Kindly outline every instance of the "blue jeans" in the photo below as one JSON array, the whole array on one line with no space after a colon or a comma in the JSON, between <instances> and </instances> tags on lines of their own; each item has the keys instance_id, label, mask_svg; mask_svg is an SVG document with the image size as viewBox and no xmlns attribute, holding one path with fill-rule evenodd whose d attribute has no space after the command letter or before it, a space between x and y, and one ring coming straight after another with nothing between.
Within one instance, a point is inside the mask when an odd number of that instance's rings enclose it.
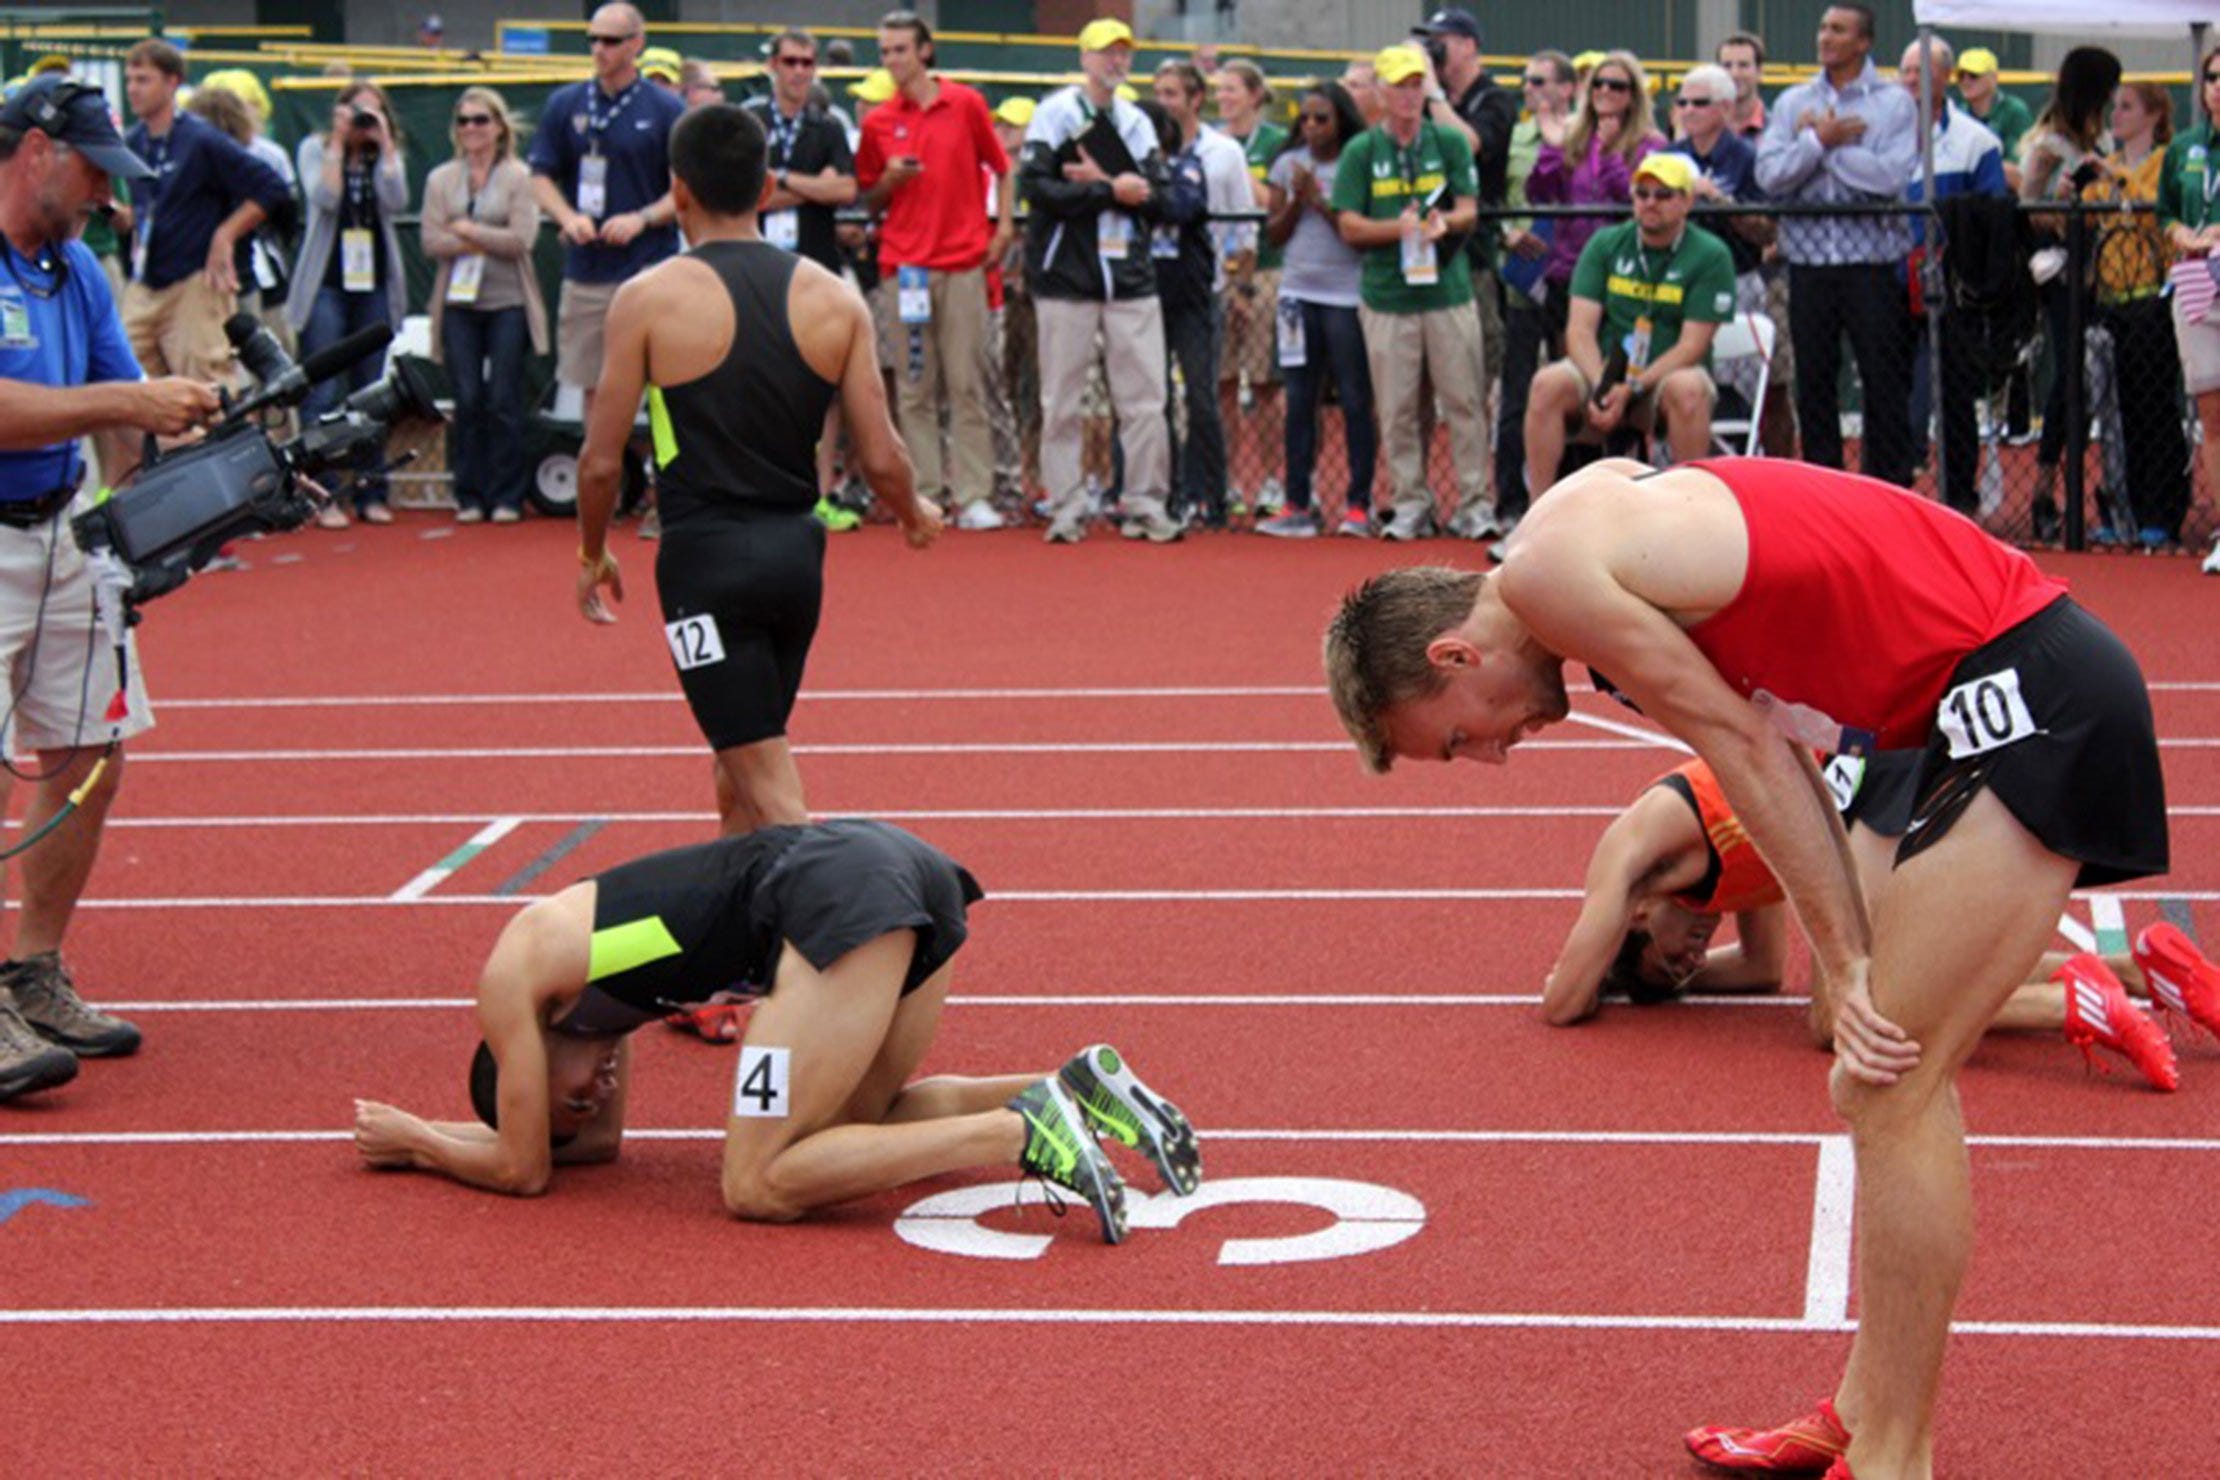
<instances>
[{"instance_id":1,"label":"blue jeans","mask_svg":"<svg viewBox=\"0 0 2220 1480\"><path fill-rule=\"evenodd\" d=\"M452 306L445 308L441 325L443 353L454 394L454 413L450 431L455 498L460 508L521 510L528 478L524 448L524 380L528 330L523 306L488 311Z\"/></svg>"},{"instance_id":2,"label":"blue jeans","mask_svg":"<svg viewBox=\"0 0 2220 1480\"><path fill-rule=\"evenodd\" d=\"M1207 306L1169 309L1164 314L1167 355L1167 424L1177 431L1172 412L1170 369L1176 364L1184 381L1187 436L1176 439L1172 451L1175 470L1172 509L1175 516L1195 512L1214 528L1223 526L1226 516L1227 470L1225 436L1218 403L1219 349L1224 313L1222 300L1212 300Z\"/></svg>"},{"instance_id":3,"label":"blue jeans","mask_svg":"<svg viewBox=\"0 0 2220 1480\"><path fill-rule=\"evenodd\" d=\"M319 291L300 339L303 359L369 326L388 324L388 299L384 292L348 293L327 286ZM347 372L318 383L311 390L303 406L304 419L312 419L337 408L348 392L372 384L384 374L386 356L383 350L368 356ZM355 462L353 500L357 511L388 501L387 464L382 446L368 450Z\"/></svg>"},{"instance_id":4,"label":"blue jeans","mask_svg":"<svg viewBox=\"0 0 2220 1480\"><path fill-rule=\"evenodd\" d=\"M1361 511L1370 509L1378 452L1378 434L1365 347L1357 309L1290 300L1282 293L1282 310L1292 306L1303 316L1304 365L1282 367L1287 397L1285 432L1288 507L1297 511L1314 508L1313 477L1318 442L1319 404L1327 376L1331 376L1338 393L1344 424L1348 471L1347 507Z\"/></svg>"}]
</instances>

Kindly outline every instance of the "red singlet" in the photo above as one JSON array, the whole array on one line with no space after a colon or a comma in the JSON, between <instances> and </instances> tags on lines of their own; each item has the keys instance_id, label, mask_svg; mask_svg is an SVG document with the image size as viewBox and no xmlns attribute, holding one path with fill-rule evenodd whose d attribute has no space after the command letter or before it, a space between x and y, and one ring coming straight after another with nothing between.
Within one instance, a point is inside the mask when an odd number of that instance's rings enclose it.
<instances>
[{"instance_id":1,"label":"red singlet","mask_svg":"<svg viewBox=\"0 0 2220 1480\"><path fill-rule=\"evenodd\" d=\"M1675 768L1668 776L1681 776L1693 794L1697 815L1717 864L1716 877L1707 895L1699 896L1690 890L1674 894L1675 901L1697 913L1723 915L1781 903L1786 895L1728 803L1712 770L1699 758Z\"/></svg>"},{"instance_id":2,"label":"red singlet","mask_svg":"<svg viewBox=\"0 0 2220 1480\"><path fill-rule=\"evenodd\" d=\"M1692 462L1725 484L1741 506L1748 532L1748 567L1743 586L1729 605L1688 633L1729 684L1746 696L1763 689L1779 699L1815 708L1840 726L1873 733L1881 750L1924 746L1953 668L1969 653L2046 607L2068 589L2022 554L1989 536L1969 519L1941 505L1876 480L1790 461L1755 458Z\"/></svg>"}]
</instances>

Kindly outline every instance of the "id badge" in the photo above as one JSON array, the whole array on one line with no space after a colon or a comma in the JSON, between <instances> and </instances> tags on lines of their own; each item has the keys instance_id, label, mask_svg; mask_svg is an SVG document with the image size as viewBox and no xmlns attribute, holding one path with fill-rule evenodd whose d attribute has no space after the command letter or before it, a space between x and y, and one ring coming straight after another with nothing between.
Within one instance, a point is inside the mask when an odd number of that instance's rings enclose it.
<instances>
[{"instance_id":1,"label":"id badge","mask_svg":"<svg viewBox=\"0 0 2220 1480\"><path fill-rule=\"evenodd\" d=\"M608 160L598 153L591 153L580 161L578 186L577 211L598 221L603 215L607 204L607 184Z\"/></svg>"},{"instance_id":2,"label":"id badge","mask_svg":"<svg viewBox=\"0 0 2220 1480\"><path fill-rule=\"evenodd\" d=\"M21 350L35 348L36 342L32 334L28 305L19 293L10 292L0 296L0 348Z\"/></svg>"},{"instance_id":3,"label":"id badge","mask_svg":"<svg viewBox=\"0 0 2220 1480\"><path fill-rule=\"evenodd\" d=\"M1151 256L1157 260L1176 260L1179 254L1178 227L1159 226L1153 230L1151 237Z\"/></svg>"},{"instance_id":4,"label":"id badge","mask_svg":"<svg viewBox=\"0 0 2220 1480\"><path fill-rule=\"evenodd\" d=\"M348 293L366 293L375 289L374 238L369 228L354 227L343 230L341 242L342 289Z\"/></svg>"},{"instance_id":5,"label":"id badge","mask_svg":"<svg viewBox=\"0 0 2220 1480\"><path fill-rule=\"evenodd\" d=\"M256 237L251 244L250 261L256 288L265 293L274 292L280 285L276 267L266 244Z\"/></svg>"},{"instance_id":6,"label":"id badge","mask_svg":"<svg viewBox=\"0 0 2220 1480\"><path fill-rule=\"evenodd\" d=\"M1277 362L1281 368L1301 368L1307 365L1304 320L1300 302L1283 299L1277 304L1276 317Z\"/></svg>"},{"instance_id":7,"label":"id badge","mask_svg":"<svg viewBox=\"0 0 2220 1480\"><path fill-rule=\"evenodd\" d=\"M922 325L931 322L930 285L929 269L919 265L904 265L897 269L897 304L899 321L906 325Z\"/></svg>"},{"instance_id":8,"label":"id badge","mask_svg":"<svg viewBox=\"0 0 2220 1480\"><path fill-rule=\"evenodd\" d=\"M1128 255L1133 235L1133 221L1120 211L1103 211L1098 217L1098 232L1097 241L1098 257L1106 261L1124 261Z\"/></svg>"},{"instance_id":9,"label":"id badge","mask_svg":"<svg viewBox=\"0 0 2220 1480\"><path fill-rule=\"evenodd\" d=\"M143 281L145 277L153 216L151 204L138 219L131 250L131 278L135 281Z\"/></svg>"},{"instance_id":10,"label":"id badge","mask_svg":"<svg viewBox=\"0 0 2220 1480\"><path fill-rule=\"evenodd\" d=\"M1439 268L1436 244L1425 236L1422 230L1413 229L1404 231L1401 239L1400 254L1401 275L1407 285L1418 287L1435 285L1439 280Z\"/></svg>"},{"instance_id":11,"label":"id badge","mask_svg":"<svg viewBox=\"0 0 2220 1480\"><path fill-rule=\"evenodd\" d=\"M450 271L447 300L450 305L469 305L477 302L486 263L485 255L471 252L455 259Z\"/></svg>"},{"instance_id":12,"label":"id badge","mask_svg":"<svg viewBox=\"0 0 2220 1480\"><path fill-rule=\"evenodd\" d=\"M1653 326L1651 320L1646 314L1637 318L1631 331L1624 341L1630 370L1637 371L1646 368L1649 362Z\"/></svg>"},{"instance_id":13,"label":"id badge","mask_svg":"<svg viewBox=\"0 0 2220 1480\"><path fill-rule=\"evenodd\" d=\"M772 246L791 252L798 251L799 234L798 229L798 209L788 208L769 213L762 218L762 233L765 240Z\"/></svg>"}]
</instances>

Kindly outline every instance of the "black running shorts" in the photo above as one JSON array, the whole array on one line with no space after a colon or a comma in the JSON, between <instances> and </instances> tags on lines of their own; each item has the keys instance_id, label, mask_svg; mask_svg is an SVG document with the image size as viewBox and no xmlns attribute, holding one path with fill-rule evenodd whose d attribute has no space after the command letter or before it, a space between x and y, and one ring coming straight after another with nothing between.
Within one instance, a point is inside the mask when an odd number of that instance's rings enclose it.
<instances>
[{"instance_id":1,"label":"black running shorts","mask_svg":"<svg viewBox=\"0 0 2220 1480\"><path fill-rule=\"evenodd\" d=\"M717 751L785 735L820 616L826 531L811 511L703 510L664 530L656 561L656 578L670 652L690 708L709 745Z\"/></svg>"},{"instance_id":2,"label":"black running shorts","mask_svg":"<svg viewBox=\"0 0 2220 1480\"><path fill-rule=\"evenodd\" d=\"M1924 754L1913 813L1897 855L1899 865L1944 837L1976 793L1987 788L2048 850L2081 863L2077 885L2086 888L2162 873L2170 866L2163 782L2148 691L2135 658L2109 629L2066 596L1969 655L1955 669L1937 714L1936 730Z\"/></svg>"},{"instance_id":3,"label":"black running shorts","mask_svg":"<svg viewBox=\"0 0 2220 1480\"><path fill-rule=\"evenodd\" d=\"M1856 769L1855 791L1841 810L1845 828L1861 824L1882 837L1901 838L1906 831L1916 803L1918 782L1926 758L1923 750L1879 751L1865 757L1831 757L1826 767L1830 785L1837 784L1846 767Z\"/></svg>"}]
</instances>

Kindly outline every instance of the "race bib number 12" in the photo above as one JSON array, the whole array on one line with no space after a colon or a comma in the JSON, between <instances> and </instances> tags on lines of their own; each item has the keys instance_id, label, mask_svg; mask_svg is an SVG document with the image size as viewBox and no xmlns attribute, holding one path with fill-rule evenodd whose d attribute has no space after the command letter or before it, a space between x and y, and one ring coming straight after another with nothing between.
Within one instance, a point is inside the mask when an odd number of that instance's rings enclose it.
<instances>
[{"instance_id":1,"label":"race bib number 12","mask_svg":"<svg viewBox=\"0 0 2220 1480\"><path fill-rule=\"evenodd\" d=\"M687 617L666 624L666 637L676 666L681 672L723 661L725 654L714 618L705 614Z\"/></svg>"},{"instance_id":2,"label":"race bib number 12","mask_svg":"<svg viewBox=\"0 0 2220 1480\"><path fill-rule=\"evenodd\" d=\"M2017 669L2005 669L1958 685L1944 695L1938 710L1938 723L1949 744L1951 758L1961 759L1979 755L2039 733L2022 695Z\"/></svg>"}]
</instances>

